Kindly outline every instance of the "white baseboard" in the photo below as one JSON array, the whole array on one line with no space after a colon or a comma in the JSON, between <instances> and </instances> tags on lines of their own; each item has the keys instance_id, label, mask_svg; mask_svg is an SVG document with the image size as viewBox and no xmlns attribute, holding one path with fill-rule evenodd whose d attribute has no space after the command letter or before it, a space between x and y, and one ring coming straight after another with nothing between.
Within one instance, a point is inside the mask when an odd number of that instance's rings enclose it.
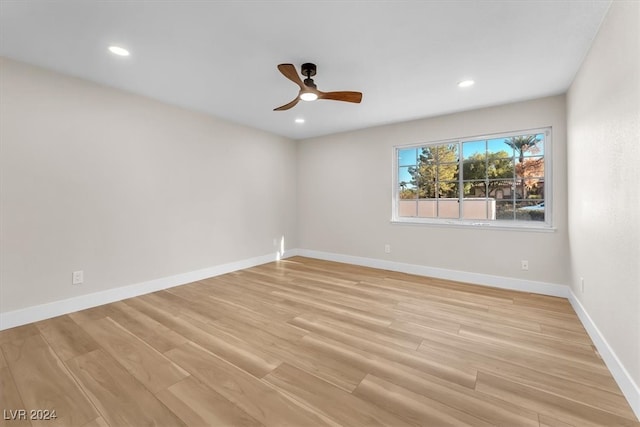
<instances>
[{"instance_id":1,"label":"white baseboard","mask_svg":"<svg viewBox=\"0 0 640 427\"><path fill-rule=\"evenodd\" d=\"M81 310L157 291L228 273L239 270L275 261L292 255L286 252L281 257L276 253L251 258L167 277L157 279L80 296L16 310L0 314L0 331L6 329L54 317Z\"/></svg>"},{"instance_id":2,"label":"white baseboard","mask_svg":"<svg viewBox=\"0 0 640 427\"><path fill-rule=\"evenodd\" d=\"M445 269L378 259L331 253L305 249L297 249L290 256L296 255L320 259L388 270L424 276L457 281L512 290L535 293L552 296L568 298L569 294L569 287L565 285L497 276L470 272Z\"/></svg>"},{"instance_id":3,"label":"white baseboard","mask_svg":"<svg viewBox=\"0 0 640 427\"><path fill-rule=\"evenodd\" d=\"M640 387L635 382L595 324L577 297L571 289L570 291L569 300L571 304L601 356L616 382L629 403L639 421L640 419Z\"/></svg>"}]
</instances>

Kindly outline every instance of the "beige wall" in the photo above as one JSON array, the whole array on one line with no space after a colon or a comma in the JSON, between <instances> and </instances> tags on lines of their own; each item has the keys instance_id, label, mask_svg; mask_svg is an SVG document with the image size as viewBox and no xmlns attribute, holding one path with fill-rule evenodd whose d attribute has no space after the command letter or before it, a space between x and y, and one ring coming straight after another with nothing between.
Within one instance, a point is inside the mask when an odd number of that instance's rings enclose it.
<instances>
[{"instance_id":1,"label":"beige wall","mask_svg":"<svg viewBox=\"0 0 640 427\"><path fill-rule=\"evenodd\" d=\"M561 284L568 284L568 250L566 204L566 161L565 96L557 96L542 99L374 128L300 141L298 160L298 206L300 248L448 269ZM392 158L394 145L444 140L453 138L535 128L553 126L553 203L555 232L510 231L421 225L391 224L392 180ZM529 271L521 271L522 259L529 260ZM391 254L384 254L385 243L391 244Z\"/></svg>"},{"instance_id":2,"label":"beige wall","mask_svg":"<svg viewBox=\"0 0 640 427\"><path fill-rule=\"evenodd\" d=\"M296 247L296 147L293 141L76 79L8 60L2 60L0 84L0 130L1 240L0 313L178 274L276 252L272 239L285 235L287 248ZM71 286L71 272L84 269L85 283L80 286Z\"/></svg>"},{"instance_id":3,"label":"beige wall","mask_svg":"<svg viewBox=\"0 0 640 427\"><path fill-rule=\"evenodd\" d=\"M615 1L612 5L590 50L568 93L569 232L571 252L573 290L636 384L640 385L640 110L640 2ZM584 278L585 290L581 292L580 277Z\"/></svg>"}]
</instances>

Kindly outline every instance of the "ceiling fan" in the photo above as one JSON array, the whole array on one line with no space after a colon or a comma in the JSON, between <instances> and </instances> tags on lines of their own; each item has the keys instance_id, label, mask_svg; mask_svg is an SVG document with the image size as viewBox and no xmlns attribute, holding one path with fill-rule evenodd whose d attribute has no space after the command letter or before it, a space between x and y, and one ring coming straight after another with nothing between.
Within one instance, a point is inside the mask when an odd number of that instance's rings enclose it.
<instances>
[{"instance_id":1,"label":"ceiling fan","mask_svg":"<svg viewBox=\"0 0 640 427\"><path fill-rule=\"evenodd\" d=\"M274 109L274 111L281 111L290 109L297 104L300 100L307 101L314 101L318 99L334 100L355 103L360 103L362 98L362 93L351 91L322 92L318 90L316 85L311 77L316 76L316 65L312 63L306 63L301 65L301 74L306 77L303 82L299 76L293 64L280 64L277 66L280 72L287 78L299 86L300 90L297 97L293 100L286 104Z\"/></svg>"}]
</instances>

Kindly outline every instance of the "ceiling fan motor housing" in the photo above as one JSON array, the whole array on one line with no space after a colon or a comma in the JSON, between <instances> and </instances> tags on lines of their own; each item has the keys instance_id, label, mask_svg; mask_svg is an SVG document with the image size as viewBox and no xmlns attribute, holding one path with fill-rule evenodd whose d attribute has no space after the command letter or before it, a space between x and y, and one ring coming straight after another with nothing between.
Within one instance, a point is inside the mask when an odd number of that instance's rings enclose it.
<instances>
[{"instance_id":1,"label":"ceiling fan motor housing","mask_svg":"<svg viewBox=\"0 0 640 427\"><path fill-rule=\"evenodd\" d=\"M307 77L308 78L312 77L316 75L317 68L315 64L311 63L303 63L301 67L301 74Z\"/></svg>"}]
</instances>

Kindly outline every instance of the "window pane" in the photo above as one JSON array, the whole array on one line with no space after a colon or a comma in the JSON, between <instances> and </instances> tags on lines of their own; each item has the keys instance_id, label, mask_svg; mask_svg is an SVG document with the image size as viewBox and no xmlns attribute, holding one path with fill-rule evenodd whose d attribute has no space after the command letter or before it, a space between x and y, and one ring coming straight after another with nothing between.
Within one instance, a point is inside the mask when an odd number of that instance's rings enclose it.
<instances>
[{"instance_id":1,"label":"window pane","mask_svg":"<svg viewBox=\"0 0 640 427\"><path fill-rule=\"evenodd\" d=\"M455 182L438 182L438 197L443 198L455 198L457 201L459 197L459 184L456 180Z\"/></svg>"},{"instance_id":2,"label":"window pane","mask_svg":"<svg viewBox=\"0 0 640 427\"><path fill-rule=\"evenodd\" d=\"M516 201L516 219L520 220L531 221L544 221L545 215L545 205L544 201L539 201L535 202L529 201Z\"/></svg>"},{"instance_id":3,"label":"window pane","mask_svg":"<svg viewBox=\"0 0 640 427\"><path fill-rule=\"evenodd\" d=\"M400 190L406 189L412 187L415 189L415 185L411 184L413 180L412 173L415 169L415 167L408 167L398 167L398 183ZM400 197L403 198L405 197Z\"/></svg>"},{"instance_id":4,"label":"window pane","mask_svg":"<svg viewBox=\"0 0 640 427\"><path fill-rule=\"evenodd\" d=\"M516 173L516 178L526 178L533 177L544 178L544 158L540 156L534 157L527 157L523 158L521 163L518 159L515 169Z\"/></svg>"},{"instance_id":5,"label":"window pane","mask_svg":"<svg viewBox=\"0 0 640 427\"><path fill-rule=\"evenodd\" d=\"M514 201L496 201L496 220L514 220Z\"/></svg>"},{"instance_id":6,"label":"window pane","mask_svg":"<svg viewBox=\"0 0 640 427\"><path fill-rule=\"evenodd\" d=\"M436 185L435 181L430 181L432 182L424 181L418 188L418 197L423 199L426 198L436 198Z\"/></svg>"},{"instance_id":7,"label":"window pane","mask_svg":"<svg viewBox=\"0 0 640 427\"><path fill-rule=\"evenodd\" d=\"M486 141L482 140L480 141L472 141L464 142L462 145L463 157L463 161L472 158L475 154L486 155Z\"/></svg>"},{"instance_id":8,"label":"window pane","mask_svg":"<svg viewBox=\"0 0 640 427\"><path fill-rule=\"evenodd\" d=\"M490 153L497 153L502 152L506 153L507 157L514 157L514 149L512 145L506 142L505 138L497 138L493 139L487 141L487 151Z\"/></svg>"},{"instance_id":9,"label":"window pane","mask_svg":"<svg viewBox=\"0 0 640 427\"><path fill-rule=\"evenodd\" d=\"M471 197L486 197L487 192L486 187L486 181L474 181L468 182L466 181L463 183L464 187L464 198Z\"/></svg>"},{"instance_id":10,"label":"window pane","mask_svg":"<svg viewBox=\"0 0 640 427\"><path fill-rule=\"evenodd\" d=\"M430 199L418 200L418 217L427 218L437 218L437 200L434 198Z\"/></svg>"},{"instance_id":11,"label":"window pane","mask_svg":"<svg viewBox=\"0 0 640 427\"><path fill-rule=\"evenodd\" d=\"M460 205L459 200L456 196L456 198L442 198L438 199L438 216L441 218L447 218L451 219L460 217Z\"/></svg>"},{"instance_id":12,"label":"window pane","mask_svg":"<svg viewBox=\"0 0 640 427\"><path fill-rule=\"evenodd\" d=\"M437 179L437 166L435 161L432 156L436 153L424 147L420 156L420 162L416 169L409 172L413 172L413 180L418 188L418 193L420 198L430 198L435 197L435 190Z\"/></svg>"},{"instance_id":13,"label":"window pane","mask_svg":"<svg viewBox=\"0 0 640 427\"><path fill-rule=\"evenodd\" d=\"M534 134L530 135L520 135L504 139L504 143L514 149L514 156L519 159L521 159L525 156L538 155L543 148L543 143L542 134Z\"/></svg>"},{"instance_id":14,"label":"window pane","mask_svg":"<svg viewBox=\"0 0 640 427\"><path fill-rule=\"evenodd\" d=\"M507 153L502 152L498 152L500 153L490 154L487 169L487 178L491 179L502 178L508 178L513 179L514 175L514 168L513 159L509 157L500 157Z\"/></svg>"},{"instance_id":15,"label":"window pane","mask_svg":"<svg viewBox=\"0 0 640 427\"><path fill-rule=\"evenodd\" d=\"M417 188L415 185L411 184L411 182L401 181L399 184L398 192L400 200L405 200L416 199L418 195Z\"/></svg>"},{"instance_id":16,"label":"window pane","mask_svg":"<svg viewBox=\"0 0 640 427\"><path fill-rule=\"evenodd\" d=\"M470 219L487 220L490 216L488 212L488 206L486 198L464 198L463 201L463 219Z\"/></svg>"},{"instance_id":17,"label":"window pane","mask_svg":"<svg viewBox=\"0 0 640 427\"><path fill-rule=\"evenodd\" d=\"M418 158L418 164L435 164L436 161L437 151L434 147L423 147L419 149Z\"/></svg>"},{"instance_id":18,"label":"window pane","mask_svg":"<svg viewBox=\"0 0 640 427\"><path fill-rule=\"evenodd\" d=\"M438 181L447 181L458 180L458 169L459 167L457 163L444 163L438 164L438 175L437 177Z\"/></svg>"},{"instance_id":19,"label":"window pane","mask_svg":"<svg viewBox=\"0 0 640 427\"><path fill-rule=\"evenodd\" d=\"M518 188L517 197L522 199L535 198L539 198L544 196L544 158L539 156L535 157L525 157L522 161L517 163L515 168L516 172L516 183Z\"/></svg>"},{"instance_id":20,"label":"window pane","mask_svg":"<svg viewBox=\"0 0 640 427\"><path fill-rule=\"evenodd\" d=\"M410 149L402 149L398 150L398 166L414 165L418 164L417 163L417 148L412 148Z\"/></svg>"},{"instance_id":21,"label":"window pane","mask_svg":"<svg viewBox=\"0 0 640 427\"><path fill-rule=\"evenodd\" d=\"M539 155L543 156L545 154L544 151L544 134L537 134L536 136L536 140L538 141L535 146L535 147L530 150L529 149L529 154L534 155Z\"/></svg>"},{"instance_id":22,"label":"window pane","mask_svg":"<svg viewBox=\"0 0 640 427\"><path fill-rule=\"evenodd\" d=\"M428 146L421 149L420 158L421 161L426 162L438 161L441 163L453 163L458 161L458 144L457 143L453 144L441 144Z\"/></svg>"},{"instance_id":23,"label":"window pane","mask_svg":"<svg viewBox=\"0 0 640 427\"><path fill-rule=\"evenodd\" d=\"M417 201L413 200L414 201L404 200L398 200L398 217L417 217Z\"/></svg>"},{"instance_id":24,"label":"window pane","mask_svg":"<svg viewBox=\"0 0 640 427\"><path fill-rule=\"evenodd\" d=\"M489 197L495 198L496 200L507 199L514 199L514 182L511 180L488 180L488 191Z\"/></svg>"}]
</instances>

